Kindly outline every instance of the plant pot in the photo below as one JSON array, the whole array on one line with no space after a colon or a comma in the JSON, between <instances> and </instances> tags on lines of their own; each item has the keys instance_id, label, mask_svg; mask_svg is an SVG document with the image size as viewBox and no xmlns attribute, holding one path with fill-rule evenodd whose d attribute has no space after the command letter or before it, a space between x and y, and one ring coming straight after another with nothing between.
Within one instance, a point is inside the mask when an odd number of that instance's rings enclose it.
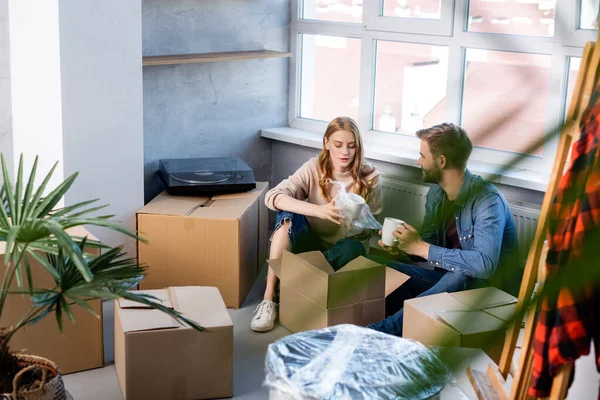
<instances>
[{"instance_id":1,"label":"plant pot","mask_svg":"<svg viewBox=\"0 0 600 400\"><path fill-rule=\"evenodd\" d=\"M73 398L65 388L62 378L62 375L57 365L51 361L42 357L22 354L15 354L14 357L18 360L19 364L25 368L32 366L39 366L44 370L52 373L55 376L43 383L42 387L28 392L8 393L4 393L0 394L0 400L73 400ZM13 387L19 387L22 374L17 373L13 381ZM23 368L20 372L25 371Z\"/></svg>"}]
</instances>

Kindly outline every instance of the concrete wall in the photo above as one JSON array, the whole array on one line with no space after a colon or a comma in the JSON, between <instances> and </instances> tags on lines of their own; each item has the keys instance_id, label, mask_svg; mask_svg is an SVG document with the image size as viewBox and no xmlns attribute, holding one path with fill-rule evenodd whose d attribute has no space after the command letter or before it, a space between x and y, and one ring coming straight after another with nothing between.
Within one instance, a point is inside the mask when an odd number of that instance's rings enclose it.
<instances>
[{"instance_id":1,"label":"concrete wall","mask_svg":"<svg viewBox=\"0 0 600 400\"><path fill-rule=\"evenodd\" d=\"M226 156L239 156L253 169L257 180L269 180L271 172L271 142L258 136L261 128L287 125L289 59L266 59L199 64L144 67L144 150L145 200L149 201L163 188L156 174L159 158L174 158ZM143 40L143 55L160 55L269 49L279 51L289 51L289 0L224 0L199 2L195 0L144 0L142 4Z\"/></svg>"},{"instance_id":2,"label":"concrete wall","mask_svg":"<svg viewBox=\"0 0 600 400\"><path fill-rule=\"evenodd\" d=\"M65 177L78 170L79 175L73 187L66 195L66 203L70 204L96 198L100 198L99 204L111 204L102 212L116 215L115 219L121 221L130 229L135 229L135 213L143 204L143 136L141 0L60 0L61 74L64 165ZM135 255L135 242L121 235L104 229L91 229L93 233L110 245L127 244L126 250Z\"/></svg>"},{"instance_id":3,"label":"concrete wall","mask_svg":"<svg viewBox=\"0 0 600 400\"><path fill-rule=\"evenodd\" d=\"M13 154L12 129L12 112L11 91L10 68L10 44L9 17L8 0L0 0L0 153L2 153L12 174Z\"/></svg>"},{"instance_id":4,"label":"concrete wall","mask_svg":"<svg viewBox=\"0 0 600 400\"><path fill-rule=\"evenodd\" d=\"M308 159L317 155L319 151L315 149L282 142L273 141L273 184L277 184L283 179L288 177ZM417 166L413 167L406 166L384 162L370 160L383 173L394 177L397 179L418 184L422 183L420 170ZM531 203L540 205L543 199L544 193L526 189L497 184L497 186L507 199L518 201Z\"/></svg>"}]
</instances>

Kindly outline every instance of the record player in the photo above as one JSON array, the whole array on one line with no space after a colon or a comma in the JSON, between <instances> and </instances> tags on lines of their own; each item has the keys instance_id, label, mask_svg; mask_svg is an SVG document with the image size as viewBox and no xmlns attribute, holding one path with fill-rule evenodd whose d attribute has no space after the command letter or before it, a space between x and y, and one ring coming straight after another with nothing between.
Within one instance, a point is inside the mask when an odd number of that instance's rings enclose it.
<instances>
[{"instance_id":1,"label":"record player","mask_svg":"<svg viewBox=\"0 0 600 400\"><path fill-rule=\"evenodd\" d=\"M256 186L252 169L238 157L220 157L216 158L160 159L158 173L169 194L180 195L210 196L219 194L243 192L253 190Z\"/></svg>"}]
</instances>

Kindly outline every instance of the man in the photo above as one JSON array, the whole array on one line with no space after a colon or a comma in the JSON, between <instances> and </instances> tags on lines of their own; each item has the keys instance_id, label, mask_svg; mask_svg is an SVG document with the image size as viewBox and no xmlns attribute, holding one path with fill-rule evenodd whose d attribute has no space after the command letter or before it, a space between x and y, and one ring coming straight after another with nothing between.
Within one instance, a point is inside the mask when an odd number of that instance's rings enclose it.
<instances>
[{"instance_id":1,"label":"man","mask_svg":"<svg viewBox=\"0 0 600 400\"><path fill-rule=\"evenodd\" d=\"M402 336L403 300L440 293L464 290L470 287L489 285L491 278L504 281L515 272L520 270L517 265L518 255L517 231L506 200L494 186L478 176L470 173L466 166L473 147L471 141L463 129L452 124L445 123L415 133L421 139L420 154L417 164L422 168L422 181L432 183L426 197L426 213L420 233L410 225L399 226L393 234L398 240L397 247L387 247L379 240L379 245L392 254L402 251L412 262L420 259L420 263L410 263L391 262L390 266L412 277L389 297L386 304L388 319L369 325L370 329ZM499 287L513 293L518 290L518 284L509 288L505 286Z\"/></svg>"}]
</instances>

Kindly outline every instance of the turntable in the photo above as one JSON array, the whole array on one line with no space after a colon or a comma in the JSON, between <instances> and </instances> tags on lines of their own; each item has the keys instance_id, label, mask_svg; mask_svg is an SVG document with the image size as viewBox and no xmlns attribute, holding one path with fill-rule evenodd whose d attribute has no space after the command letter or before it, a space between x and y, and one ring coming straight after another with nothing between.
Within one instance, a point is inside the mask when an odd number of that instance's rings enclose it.
<instances>
[{"instance_id":1,"label":"turntable","mask_svg":"<svg viewBox=\"0 0 600 400\"><path fill-rule=\"evenodd\" d=\"M189 195L210 196L219 194L243 192L253 190L256 186L252 169L238 157L221 157L217 158L160 159L158 173L169 194L176 195Z\"/></svg>"}]
</instances>

